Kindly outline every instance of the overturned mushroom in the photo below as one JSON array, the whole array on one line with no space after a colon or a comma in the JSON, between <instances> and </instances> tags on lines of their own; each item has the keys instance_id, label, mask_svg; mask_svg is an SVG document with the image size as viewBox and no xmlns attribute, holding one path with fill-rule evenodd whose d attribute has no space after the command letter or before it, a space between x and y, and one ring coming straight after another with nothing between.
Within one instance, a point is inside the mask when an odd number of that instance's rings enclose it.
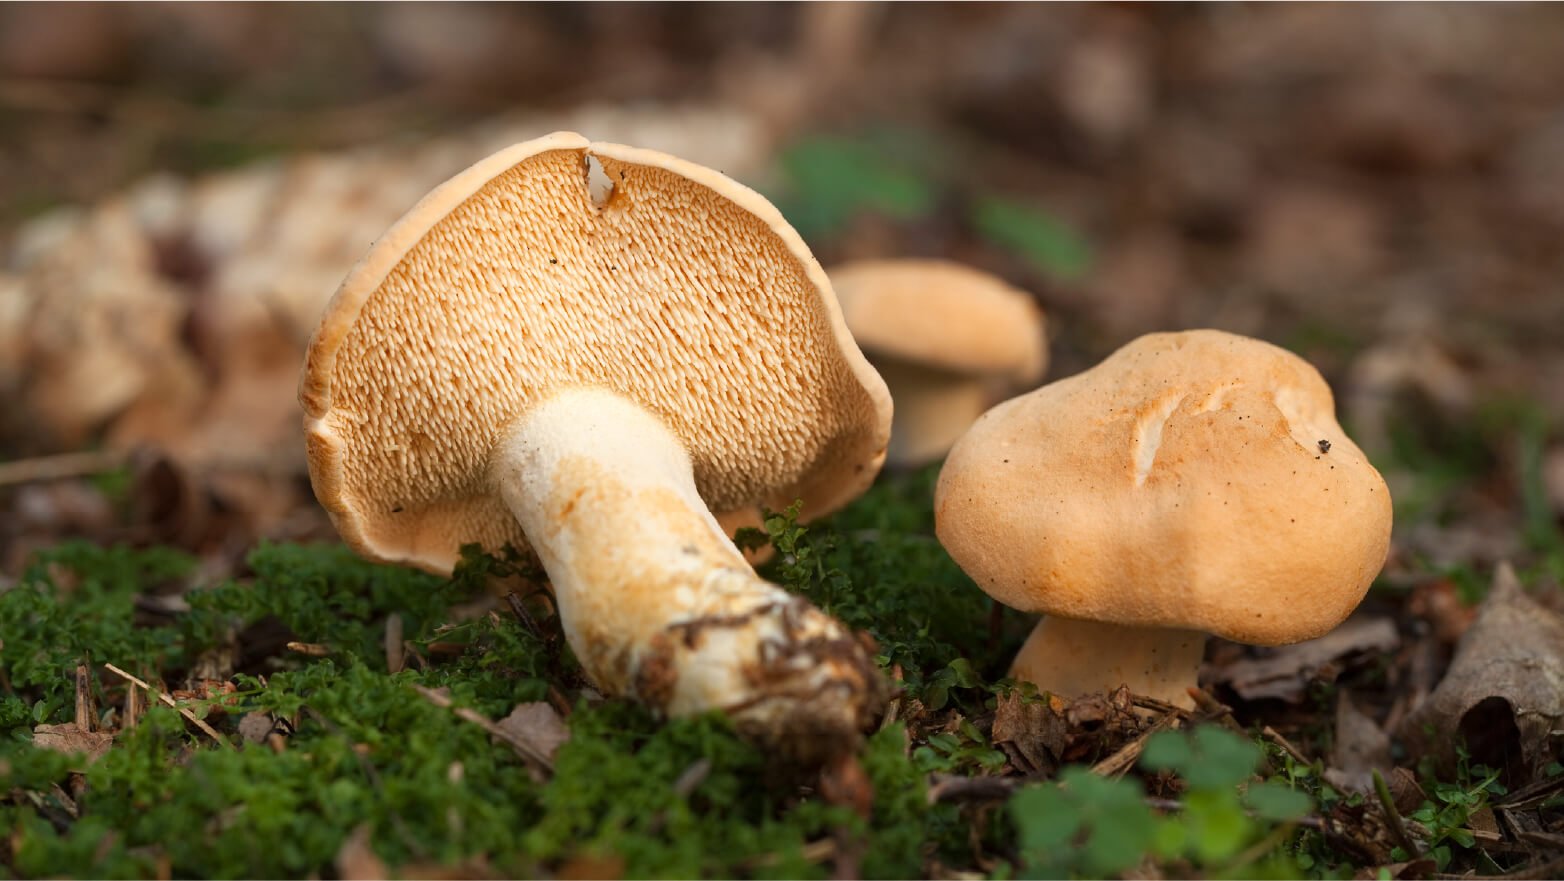
<instances>
[{"instance_id":1,"label":"overturned mushroom","mask_svg":"<svg viewBox=\"0 0 1564 881\"><path fill-rule=\"evenodd\" d=\"M448 572L465 542L533 549L550 576L566 636L592 681L607 694L631 696L670 716L726 709L740 730L792 758L806 761L852 745L886 699L884 681L855 635L801 599L757 578L712 515L802 499L813 512L828 510L870 483L884 456L890 408L887 390L848 336L827 279L799 237L764 198L718 173L663 154L558 133L501 151L435 189L384 235L344 281L311 342L300 389L313 485L347 543L372 558ZM598 161L613 189L596 199L587 184L589 159Z\"/></svg>"},{"instance_id":2,"label":"overturned mushroom","mask_svg":"<svg viewBox=\"0 0 1564 881\"><path fill-rule=\"evenodd\" d=\"M1013 608L1046 614L1014 662L1012 675L1069 697L1128 684L1132 691L1189 707L1207 633L1262 646L1298 642L1329 632L1357 606L1387 557L1392 504L1384 481L1335 420L1331 391L1313 366L1285 350L1257 340L1208 330L1144 335L1094 368L999 405L985 414L956 445L942 469L936 495L936 530L944 546L982 589Z\"/></svg>"},{"instance_id":3,"label":"overturned mushroom","mask_svg":"<svg viewBox=\"0 0 1564 881\"><path fill-rule=\"evenodd\" d=\"M1019 388L1037 382L1046 370L1048 352L1043 315L1030 295L985 272L953 262L929 259L862 260L832 268L830 278L839 295L847 325L886 381L896 405L888 461L896 466L915 467L939 459L988 406Z\"/></svg>"}]
</instances>

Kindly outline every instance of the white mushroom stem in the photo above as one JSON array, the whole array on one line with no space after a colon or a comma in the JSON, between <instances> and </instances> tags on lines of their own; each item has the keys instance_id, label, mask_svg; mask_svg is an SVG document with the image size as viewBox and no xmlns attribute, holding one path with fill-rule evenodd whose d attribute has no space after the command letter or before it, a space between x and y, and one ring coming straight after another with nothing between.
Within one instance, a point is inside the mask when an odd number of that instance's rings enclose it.
<instances>
[{"instance_id":1,"label":"white mushroom stem","mask_svg":"<svg viewBox=\"0 0 1564 881\"><path fill-rule=\"evenodd\" d=\"M885 701L887 688L865 649L845 627L801 599L759 578L724 533L698 494L688 450L657 416L630 400L605 390L571 390L556 395L523 415L496 450L493 465L496 482L550 576L565 635L591 680L607 694L633 696L665 715L683 716L715 709L729 712L741 732L804 759L851 746Z\"/></svg>"},{"instance_id":2,"label":"white mushroom stem","mask_svg":"<svg viewBox=\"0 0 1564 881\"><path fill-rule=\"evenodd\" d=\"M1094 692L1107 692L1126 685L1132 693L1147 696L1188 709L1194 706L1187 689L1196 686L1207 636L1199 631L1131 627L1048 615L1039 622L1016 657L1010 671L1011 677L1036 684L1041 689L1070 699Z\"/></svg>"},{"instance_id":3,"label":"white mushroom stem","mask_svg":"<svg viewBox=\"0 0 1564 881\"><path fill-rule=\"evenodd\" d=\"M981 378L948 370L919 365L898 359L880 358L874 363L890 390L895 407L887 461L899 467L916 467L942 458L987 408L990 395Z\"/></svg>"}]
</instances>

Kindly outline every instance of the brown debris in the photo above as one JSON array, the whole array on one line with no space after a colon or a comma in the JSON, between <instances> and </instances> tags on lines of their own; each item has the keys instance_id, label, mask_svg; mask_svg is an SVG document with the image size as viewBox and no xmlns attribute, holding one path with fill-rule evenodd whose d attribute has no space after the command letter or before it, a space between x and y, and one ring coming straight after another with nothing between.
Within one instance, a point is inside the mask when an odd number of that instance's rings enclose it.
<instances>
[{"instance_id":1,"label":"brown debris","mask_svg":"<svg viewBox=\"0 0 1564 881\"><path fill-rule=\"evenodd\" d=\"M374 881L391 877L388 866L374 851L371 845L371 830L369 824L360 824L343 842L336 855L335 862L338 877L344 881Z\"/></svg>"},{"instance_id":2,"label":"brown debris","mask_svg":"<svg viewBox=\"0 0 1564 881\"><path fill-rule=\"evenodd\" d=\"M1332 752L1324 775L1326 780L1344 791L1365 794L1373 793L1373 772L1390 773L1395 766L1391 754L1391 741L1389 735L1371 718L1363 713L1354 702L1349 691L1344 689L1338 695L1336 706L1335 732Z\"/></svg>"},{"instance_id":3,"label":"brown debris","mask_svg":"<svg viewBox=\"0 0 1564 881\"><path fill-rule=\"evenodd\" d=\"M1065 763L1099 760L1100 773L1120 774L1138 755L1136 748L1151 732L1174 725L1183 712L1162 704L1154 717L1149 717L1125 687L1110 693L1089 694L1072 701L1050 694L1043 698L1025 698L1018 689L999 695L991 735L994 745L1006 754L1012 765L1026 775L1049 775Z\"/></svg>"},{"instance_id":4,"label":"brown debris","mask_svg":"<svg viewBox=\"0 0 1564 881\"><path fill-rule=\"evenodd\" d=\"M1320 638L1272 650L1264 657L1241 660L1214 671L1212 681L1230 686L1244 701L1271 698L1296 703L1303 699L1312 681L1333 681L1354 656L1374 656L1392 652L1400 645L1400 639L1394 620L1360 613Z\"/></svg>"},{"instance_id":5,"label":"brown debris","mask_svg":"<svg viewBox=\"0 0 1564 881\"><path fill-rule=\"evenodd\" d=\"M570 737L570 730L555 710L546 702L519 703L506 717L497 723L497 728L506 733L507 738L528 742L536 748L538 754L544 757L551 763L556 752Z\"/></svg>"},{"instance_id":6,"label":"brown debris","mask_svg":"<svg viewBox=\"0 0 1564 881\"><path fill-rule=\"evenodd\" d=\"M1477 620L1462 638L1448 672L1429 698L1405 719L1398 733L1416 755L1428 755L1447 765L1453 761L1455 744L1464 741L1475 761L1510 771L1510 780L1530 780L1531 775L1564 752L1564 743L1556 732L1564 722L1564 617L1533 600L1522 588L1510 564L1499 565L1488 596L1480 608Z\"/></svg>"},{"instance_id":7,"label":"brown debris","mask_svg":"<svg viewBox=\"0 0 1564 881\"><path fill-rule=\"evenodd\" d=\"M35 726L33 733L33 742L35 746L57 752L84 754L89 762L95 761L107 753L113 742L113 736L110 732L88 730L73 722L56 725L42 724Z\"/></svg>"}]
</instances>

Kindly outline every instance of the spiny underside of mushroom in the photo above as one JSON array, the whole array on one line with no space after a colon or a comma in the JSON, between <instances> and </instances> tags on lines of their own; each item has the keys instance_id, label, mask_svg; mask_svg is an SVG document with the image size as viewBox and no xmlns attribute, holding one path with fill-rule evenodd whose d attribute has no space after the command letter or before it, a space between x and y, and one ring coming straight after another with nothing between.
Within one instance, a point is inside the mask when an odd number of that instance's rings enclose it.
<instances>
[{"instance_id":1,"label":"spiny underside of mushroom","mask_svg":"<svg viewBox=\"0 0 1564 881\"><path fill-rule=\"evenodd\" d=\"M489 453L507 424L561 385L609 388L654 411L689 447L702 498L718 513L760 502L779 509L801 496L814 508L869 482L876 468L871 427L879 403L863 387L863 371L840 353L833 322L841 321L818 295L819 265L798 258L760 215L736 208L718 192L677 171L594 152L614 188L602 206L588 191L585 143L529 156L482 183L389 266L360 266L339 293L312 345L301 398L311 422L308 444L317 476L337 486L317 495L342 499L331 511L344 535L376 556L446 572L463 543L526 548L526 538L486 484ZM381 393L379 377L395 377L394 392ZM535 320L506 320L508 315L537 315Z\"/></svg>"}]
</instances>

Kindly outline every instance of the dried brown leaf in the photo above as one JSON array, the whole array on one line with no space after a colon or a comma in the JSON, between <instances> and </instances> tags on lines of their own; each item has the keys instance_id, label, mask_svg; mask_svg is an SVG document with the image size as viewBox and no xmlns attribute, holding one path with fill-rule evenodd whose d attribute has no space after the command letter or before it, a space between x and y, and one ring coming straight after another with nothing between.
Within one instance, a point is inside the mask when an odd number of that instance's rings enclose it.
<instances>
[{"instance_id":1,"label":"dried brown leaf","mask_svg":"<svg viewBox=\"0 0 1564 881\"><path fill-rule=\"evenodd\" d=\"M58 725L41 724L34 728L33 739L34 745L40 748L67 754L84 754L89 762L95 761L105 755L112 745L113 735L107 732L85 730L72 722Z\"/></svg>"},{"instance_id":2,"label":"dried brown leaf","mask_svg":"<svg viewBox=\"0 0 1564 881\"><path fill-rule=\"evenodd\" d=\"M569 728L556 711L546 702L528 702L517 705L508 716L496 723L496 727L505 733L512 742L526 743L535 748L537 753L546 757L551 762L558 748L570 738Z\"/></svg>"},{"instance_id":3,"label":"dried brown leaf","mask_svg":"<svg viewBox=\"0 0 1564 881\"><path fill-rule=\"evenodd\" d=\"M270 714L265 712L252 712L245 715L238 724L238 732L247 743L264 743L274 727L274 723Z\"/></svg>"},{"instance_id":4,"label":"dried brown leaf","mask_svg":"<svg viewBox=\"0 0 1564 881\"><path fill-rule=\"evenodd\" d=\"M1024 699L1019 691L1009 691L999 696L991 734L993 743L1008 755L1014 765L1028 773L1047 773L1055 768L1069 741L1069 726L1054 706L1055 698L1042 701Z\"/></svg>"},{"instance_id":5,"label":"dried brown leaf","mask_svg":"<svg viewBox=\"0 0 1564 881\"><path fill-rule=\"evenodd\" d=\"M1476 761L1526 776L1558 757L1564 745L1556 732L1564 722L1564 617L1532 599L1522 589L1511 565L1499 565L1489 595L1480 608L1478 618L1462 639L1448 672L1426 701L1410 713L1398 732L1416 755L1428 755L1443 763L1453 762L1455 745L1464 742Z\"/></svg>"},{"instance_id":6,"label":"dried brown leaf","mask_svg":"<svg viewBox=\"0 0 1564 881\"><path fill-rule=\"evenodd\" d=\"M1339 672L1340 664L1351 656L1369 653L1382 654L1394 651L1400 644L1400 638L1393 620L1387 617L1361 615L1353 617L1329 633L1317 639L1279 648L1266 657L1241 660L1213 671L1212 681L1228 685L1244 700L1271 698L1297 703L1305 696L1310 682L1322 674L1334 680L1334 672Z\"/></svg>"},{"instance_id":7,"label":"dried brown leaf","mask_svg":"<svg viewBox=\"0 0 1564 881\"><path fill-rule=\"evenodd\" d=\"M345 881L373 881L390 877L388 867L375 853L370 842L370 825L361 823L342 844L336 856L335 861L338 877Z\"/></svg>"},{"instance_id":8,"label":"dried brown leaf","mask_svg":"<svg viewBox=\"0 0 1564 881\"><path fill-rule=\"evenodd\" d=\"M1343 690L1338 697L1335 721L1335 733L1329 765L1324 775L1326 780L1343 790L1367 795L1373 792L1372 772L1378 770L1388 776L1394 767L1392 758L1390 737L1375 721L1356 707L1349 692Z\"/></svg>"}]
</instances>

